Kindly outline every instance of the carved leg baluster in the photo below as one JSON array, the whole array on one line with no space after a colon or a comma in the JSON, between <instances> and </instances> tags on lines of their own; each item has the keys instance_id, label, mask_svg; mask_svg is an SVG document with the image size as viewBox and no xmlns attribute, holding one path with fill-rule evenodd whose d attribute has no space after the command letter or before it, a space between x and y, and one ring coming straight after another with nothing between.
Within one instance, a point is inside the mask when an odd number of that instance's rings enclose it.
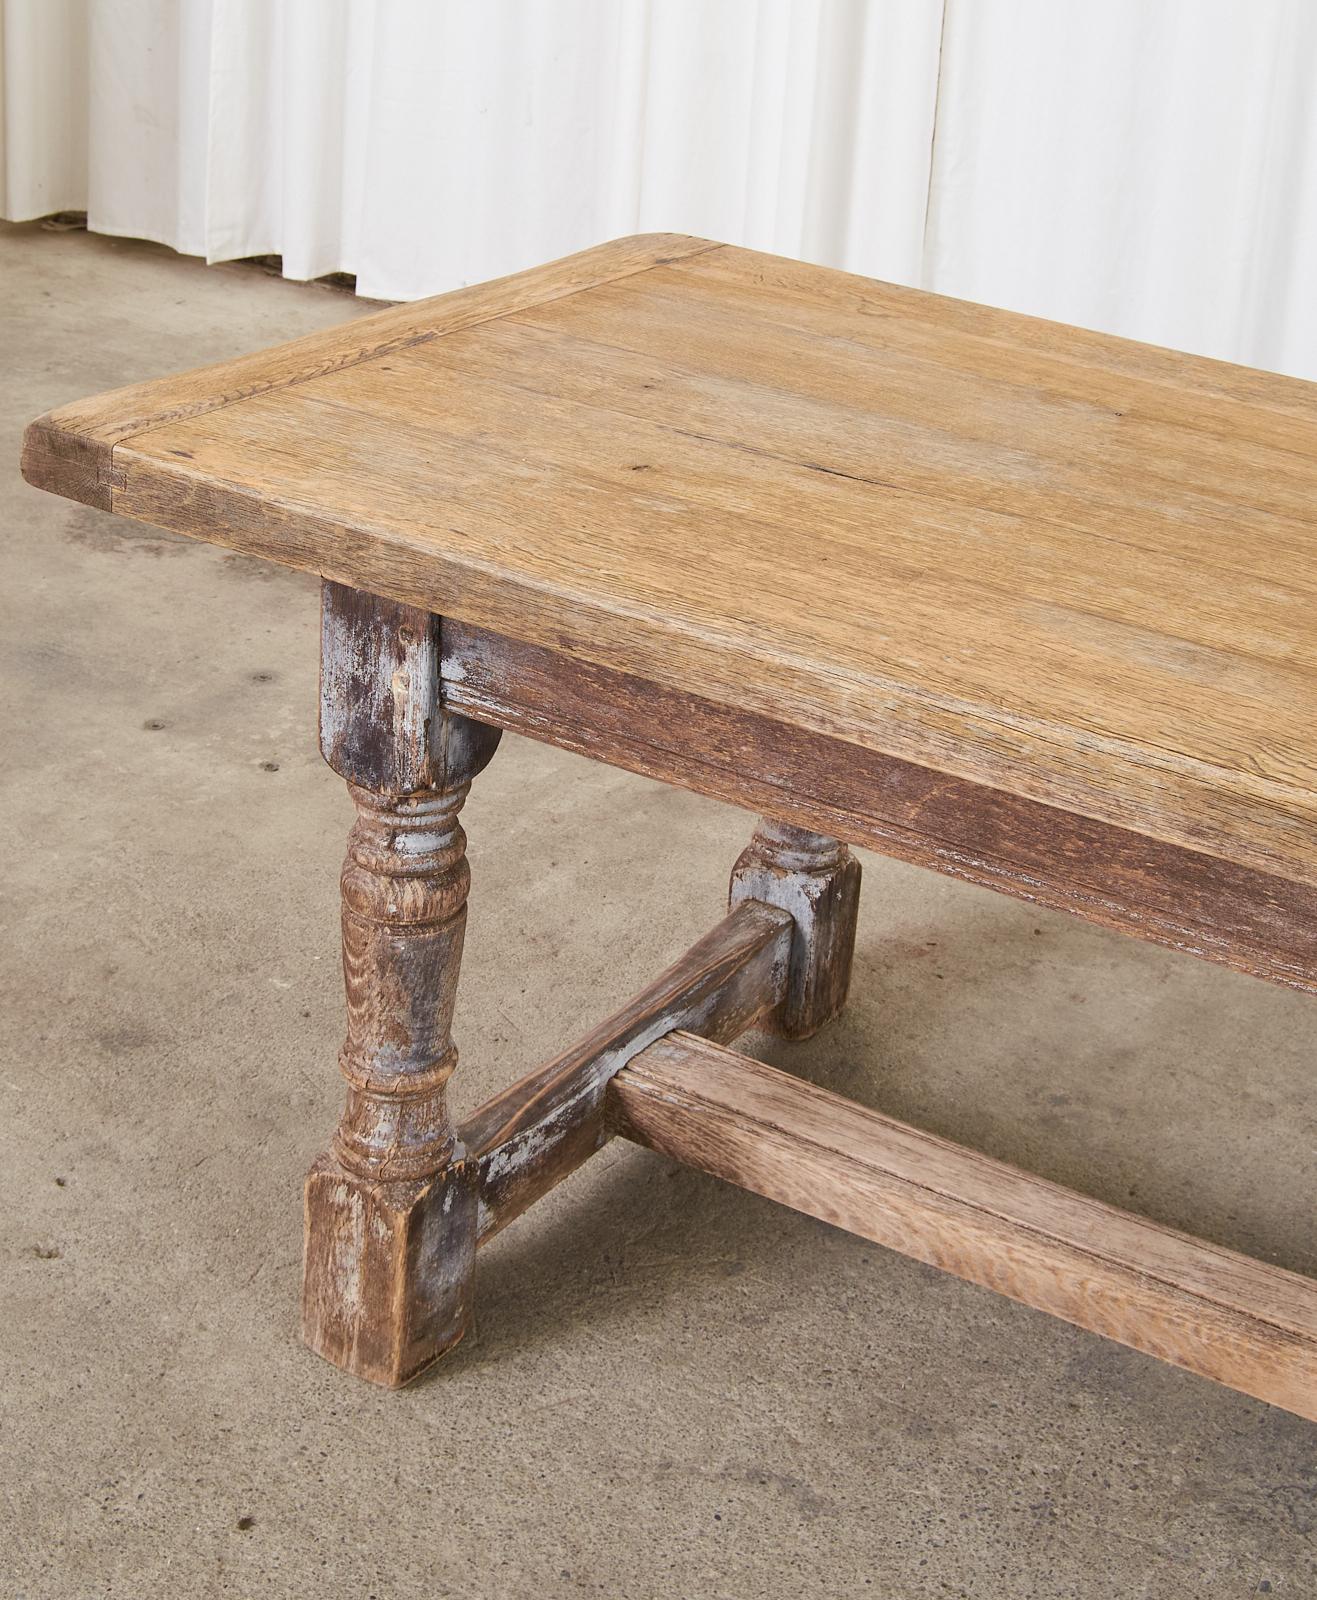
<instances>
[{"instance_id":1,"label":"carved leg baluster","mask_svg":"<svg viewBox=\"0 0 1317 1600\"><path fill-rule=\"evenodd\" d=\"M303 1335L313 1350L358 1376L392 1387L406 1382L459 1340L466 1328L475 1246L475 1186L449 1116L445 1088L458 1059L450 1031L465 925L469 873L458 815L473 776L490 758L498 733L444 712L439 697L436 618L327 584L325 588L322 742L329 763L347 778L357 811L342 877L343 958L349 1027L339 1063L348 1084L346 1106L331 1150L315 1163L307 1177Z\"/></svg>"},{"instance_id":2,"label":"carved leg baluster","mask_svg":"<svg viewBox=\"0 0 1317 1600\"><path fill-rule=\"evenodd\" d=\"M834 839L763 817L751 842L734 866L730 890L731 907L749 898L788 910L795 922L785 1000L778 1013L765 1023L791 1040L810 1037L842 1009L849 989L862 869L846 847Z\"/></svg>"}]
</instances>

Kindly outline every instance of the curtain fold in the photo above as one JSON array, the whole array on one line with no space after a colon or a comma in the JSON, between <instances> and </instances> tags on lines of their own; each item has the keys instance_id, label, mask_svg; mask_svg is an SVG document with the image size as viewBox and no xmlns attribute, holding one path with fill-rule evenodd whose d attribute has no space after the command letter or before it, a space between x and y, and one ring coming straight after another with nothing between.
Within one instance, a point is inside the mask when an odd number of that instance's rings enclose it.
<instances>
[{"instance_id":1,"label":"curtain fold","mask_svg":"<svg viewBox=\"0 0 1317 1600\"><path fill-rule=\"evenodd\" d=\"M0 215L14 220L85 208L93 230L150 238L211 260L279 253L291 278L351 271L365 296L406 300L510 272L630 231L686 231L1317 379L1317 4L1302 0L758 0L0 0Z\"/></svg>"},{"instance_id":2,"label":"curtain fold","mask_svg":"<svg viewBox=\"0 0 1317 1600\"><path fill-rule=\"evenodd\" d=\"M1317 7L1307 0L1106 0L1100 6L1059 0L948 0L924 283L943 292L1231 360L1317 378Z\"/></svg>"},{"instance_id":3,"label":"curtain fold","mask_svg":"<svg viewBox=\"0 0 1317 1600\"><path fill-rule=\"evenodd\" d=\"M919 275L942 0L392 0L0 0L3 82L0 215L16 220L80 207L94 230L145 237L214 260L277 252L292 278L352 271L363 295L411 299L520 269L620 234L648 229L698 233L913 280Z\"/></svg>"},{"instance_id":4,"label":"curtain fold","mask_svg":"<svg viewBox=\"0 0 1317 1600\"><path fill-rule=\"evenodd\" d=\"M85 0L46 0L40 4L0 0L0 216L13 220L26 220L60 211L85 209L88 187L88 138L89 32Z\"/></svg>"}]
</instances>

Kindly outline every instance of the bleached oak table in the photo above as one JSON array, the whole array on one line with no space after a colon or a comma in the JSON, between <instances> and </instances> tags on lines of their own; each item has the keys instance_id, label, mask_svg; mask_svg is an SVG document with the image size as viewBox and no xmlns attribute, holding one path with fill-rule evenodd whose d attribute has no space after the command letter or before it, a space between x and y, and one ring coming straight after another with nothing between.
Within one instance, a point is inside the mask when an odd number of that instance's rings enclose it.
<instances>
[{"instance_id":1,"label":"bleached oak table","mask_svg":"<svg viewBox=\"0 0 1317 1600\"><path fill-rule=\"evenodd\" d=\"M389 1385L405 1382L458 1340L466 1324L476 1248L617 1133L1113 1338L1317 1419L1317 1285L1072 1193L819 1090L726 1049L752 1022L801 1038L832 1017L846 997L860 877L846 840L1308 991L1317 987L1316 388L1300 383L690 238L625 239L513 278L398 308L240 360L73 405L31 424L23 464L30 482L80 501L323 575L322 749L358 807L343 878L347 1106L331 1147L307 1178L304 1326L309 1345L353 1373ZM733 871L730 915L583 1043L453 1126L444 1100L468 878L458 811L505 727L759 811L766 817Z\"/></svg>"}]
</instances>

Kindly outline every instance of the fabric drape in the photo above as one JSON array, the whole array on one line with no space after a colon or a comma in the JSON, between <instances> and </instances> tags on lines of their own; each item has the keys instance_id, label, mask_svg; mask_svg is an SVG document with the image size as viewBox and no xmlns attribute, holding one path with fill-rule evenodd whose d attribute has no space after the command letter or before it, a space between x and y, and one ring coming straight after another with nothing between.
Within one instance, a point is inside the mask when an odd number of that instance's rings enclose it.
<instances>
[{"instance_id":1,"label":"fabric drape","mask_svg":"<svg viewBox=\"0 0 1317 1600\"><path fill-rule=\"evenodd\" d=\"M15 221L80 208L96 231L150 238L211 260L279 253L291 278L352 271L365 296L406 300L517 270L622 233L652 230L694 233L1317 379L1317 11L1305 0L704 0L0 0L0 215Z\"/></svg>"}]
</instances>

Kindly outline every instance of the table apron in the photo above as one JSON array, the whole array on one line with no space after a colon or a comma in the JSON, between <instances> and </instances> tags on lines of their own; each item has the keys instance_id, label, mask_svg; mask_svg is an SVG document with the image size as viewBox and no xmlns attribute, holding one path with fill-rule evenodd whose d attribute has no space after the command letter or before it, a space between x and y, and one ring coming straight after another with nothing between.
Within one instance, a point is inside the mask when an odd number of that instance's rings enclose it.
<instances>
[{"instance_id":1,"label":"table apron","mask_svg":"<svg viewBox=\"0 0 1317 1600\"><path fill-rule=\"evenodd\" d=\"M470 717L1007 894L1302 990L1317 993L1317 892L1309 886L883 754L839 738L786 724L447 618L442 622L440 671L444 704Z\"/></svg>"}]
</instances>

